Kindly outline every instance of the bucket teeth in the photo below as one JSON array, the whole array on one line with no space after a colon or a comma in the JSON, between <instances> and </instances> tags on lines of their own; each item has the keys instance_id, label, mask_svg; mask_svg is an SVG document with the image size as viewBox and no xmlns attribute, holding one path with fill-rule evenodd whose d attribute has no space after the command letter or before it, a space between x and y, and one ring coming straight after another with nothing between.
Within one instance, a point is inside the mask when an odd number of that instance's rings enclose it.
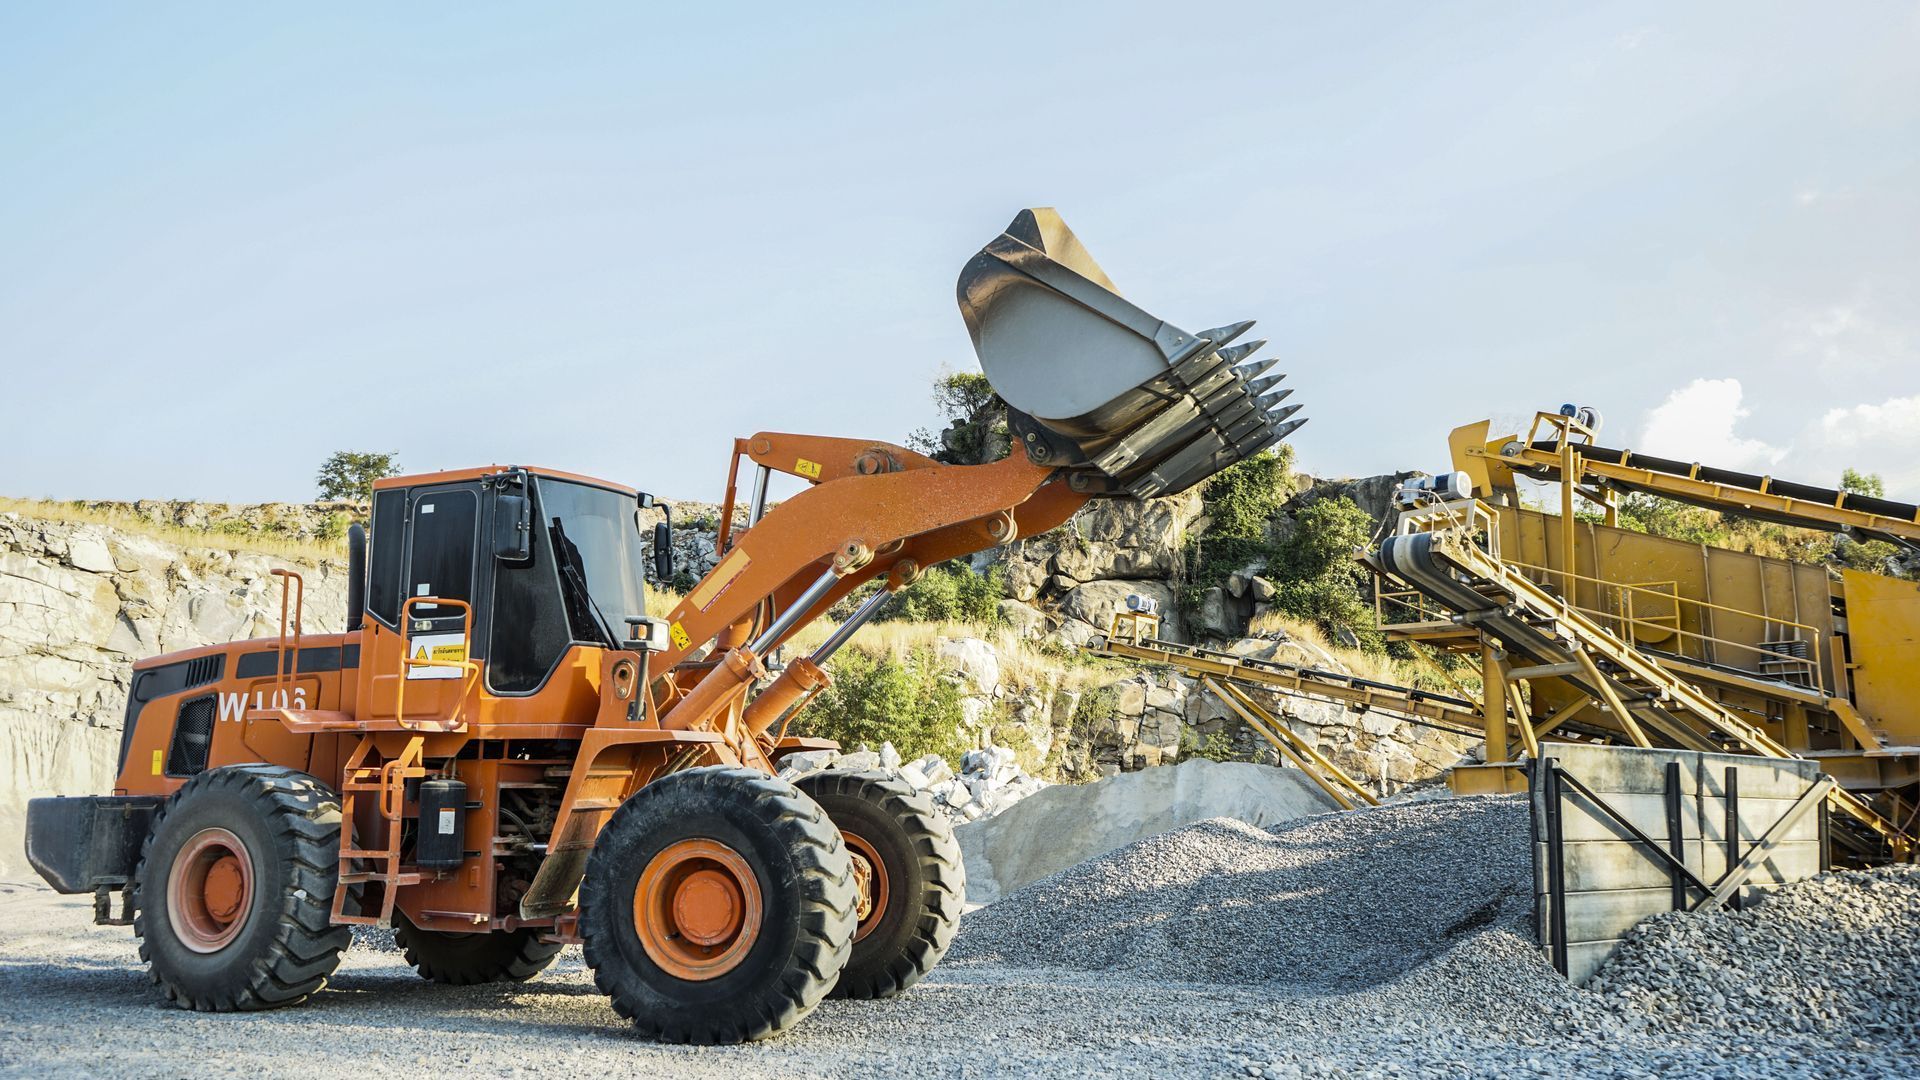
<instances>
[{"instance_id":1,"label":"bucket teeth","mask_svg":"<svg viewBox=\"0 0 1920 1080\"><path fill-rule=\"evenodd\" d=\"M1214 328L1200 332L1195 336L1205 339L1211 343L1215 349L1225 346L1255 325L1253 319Z\"/></svg>"},{"instance_id":2,"label":"bucket teeth","mask_svg":"<svg viewBox=\"0 0 1920 1080\"><path fill-rule=\"evenodd\" d=\"M1262 375L1277 365L1280 361L1278 357L1263 360L1247 362L1234 369L1247 380L1251 380Z\"/></svg>"},{"instance_id":3,"label":"bucket teeth","mask_svg":"<svg viewBox=\"0 0 1920 1080\"><path fill-rule=\"evenodd\" d=\"M1248 392L1258 397L1279 384L1286 378L1285 372L1248 381Z\"/></svg>"},{"instance_id":4,"label":"bucket teeth","mask_svg":"<svg viewBox=\"0 0 1920 1080\"><path fill-rule=\"evenodd\" d=\"M1238 364L1241 360L1257 351L1267 343L1266 339L1257 339L1247 343L1218 349L1218 355L1229 364Z\"/></svg>"},{"instance_id":5,"label":"bucket teeth","mask_svg":"<svg viewBox=\"0 0 1920 1080\"><path fill-rule=\"evenodd\" d=\"M1276 426L1300 410L1301 405L1295 404L1279 408L1268 408L1269 423ZM1272 402L1275 403L1285 395L1273 395ZM1270 405L1268 399L1262 399L1263 409Z\"/></svg>"},{"instance_id":6,"label":"bucket teeth","mask_svg":"<svg viewBox=\"0 0 1920 1080\"><path fill-rule=\"evenodd\" d=\"M1193 333L1152 315L1119 295L1111 279L1052 209L1026 210L964 265L957 286L959 304L985 375L1010 408L1056 437L1051 456L1033 457L1091 480L1075 489L1152 496L1182 491L1275 442L1300 424L1288 418L1298 407L1276 408L1289 394L1273 359L1255 359L1265 340L1230 345L1255 325L1249 320Z\"/></svg>"}]
</instances>

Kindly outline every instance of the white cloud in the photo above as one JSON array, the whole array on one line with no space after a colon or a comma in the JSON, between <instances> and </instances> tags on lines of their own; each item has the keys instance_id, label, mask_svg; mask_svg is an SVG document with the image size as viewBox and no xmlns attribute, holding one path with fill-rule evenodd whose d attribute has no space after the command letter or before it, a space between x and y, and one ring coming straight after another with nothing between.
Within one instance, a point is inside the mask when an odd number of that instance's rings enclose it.
<instances>
[{"instance_id":1,"label":"white cloud","mask_svg":"<svg viewBox=\"0 0 1920 1080\"><path fill-rule=\"evenodd\" d=\"M1837 476L1840 468L1849 467L1883 476L1890 496L1909 500L1920 496L1920 394L1829 410L1812 426L1803 441L1811 444L1811 456L1827 466L1827 470Z\"/></svg>"},{"instance_id":2,"label":"white cloud","mask_svg":"<svg viewBox=\"0 0 1920 1080\"><path fill-rule=\"evenodd\" d=\"M1743 437L1735 432L1736 425L1750 414L1743 406L1743 389L1738 378L1697 379L1670 394L1665 401L1648 412L1640 437L1632 449L1655 456L1700 462L1723 468L1746 470L1764 469L1782 460L1792 447L1777 447L1759 439Z\"/></svg>"},{"instance_id":3,"label":"white cloud","mask_svg":"<svg viewBox=\"0 0 1920 1080\"><path fill-rule=\"evenodd\" d=\"M1787 317L1782 327L1783 352L1788 360L1795 363L1811 362L1827 373L1858 375L1910 366L1916 359L1916 334L1901 325L1882 320L1862 301L1801 310Z\"/></svg>"},{"instance_id":4,"label":"white cloud","mask_svg":"<svg viewBox=\"0 0 1920 1080\"><path fill-rule=\"evenodd\" d=\"M1630 445L1636 452L1744 471L1758 472L1819 486L1835 485L1846 467L1882 476L1890 497L1907 501L1920 500L1920 394L1829 409L1807 422L1789 443L1777 444L1739 432L1750 411L1743 406L1744 390L1738 379L1697 379L1669 394L1664 402L1648 412L1640 437Z\"/></svg>"}]
</instances>

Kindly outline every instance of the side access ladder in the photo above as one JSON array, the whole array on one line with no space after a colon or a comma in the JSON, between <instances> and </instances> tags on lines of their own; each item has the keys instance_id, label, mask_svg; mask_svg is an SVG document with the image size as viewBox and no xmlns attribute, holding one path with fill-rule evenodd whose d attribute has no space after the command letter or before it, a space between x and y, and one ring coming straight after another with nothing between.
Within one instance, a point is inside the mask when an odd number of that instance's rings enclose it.
<instances>
[{"instance_id":1,"label":"side access ladder","mask_svg":"<svg viewBox=\"0 0 1920 1080\"><path fill-rule=\"evenodd\" d=\"M401 610L400 679L395 683L393 715L365 718L340 710L285 707L300 698L294 691L301 647L304 583L298 572L276 569L270 572L283 580L275 707L249 711L247 719L275 720L293 734L360 736L345 765L340 790L342 828L331 920L335 924L385 925L393 916L399 888L430 880L436 875L402 865L408 785L428 777L424 756L427 735L465 731L461 710L478 678L478 665L463 654L457 659L413 655L408 646L416 607L450 608L463 616L462 641L472 641L472 608L464 601L428 596L410 597ZM406 688L413 670L421 668L455 668L463 680L450 715L407 717ZM383 758L376 736L402 734L408 736L396 757ZM372 836L355 836L355 827L372 824ZM372 799L373 813L363 815L364 799Z\"/></svg>"},{"instance_id":2,"label":"side access ladder","mask_svg":"<svg viewBox=\"0 0 1920 1080\"><path fill-rule=\"evenodd\" d=\"M338 885L334 893L332 920L335 924L384 925L393 915L398 888L431 879L432 874L402 868L402 846L407 784L428 775L423 765L424 736L411 735L398 757L379 762L373 735L363 735L346 763L341 791L342 845L339 854ZM356 847L350 833L364 797L374 800L376 825L383 847ZM371 863L373 868L362 868L361 863Z\"/></svg>"}]
</instances>

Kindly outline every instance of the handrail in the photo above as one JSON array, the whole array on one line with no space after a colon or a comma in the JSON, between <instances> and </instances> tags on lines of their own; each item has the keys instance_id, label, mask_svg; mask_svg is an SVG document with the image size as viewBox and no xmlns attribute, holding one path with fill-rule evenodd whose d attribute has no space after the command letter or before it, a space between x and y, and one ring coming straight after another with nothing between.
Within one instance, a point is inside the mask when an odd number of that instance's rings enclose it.
<instances>
[{"instance_id":1,"label":"handrail","mask_svg":"<svg viewBox=\"0 0 1920 1080\"><path fill-rule=\"evenodd\" d=\"M1821 634L1815 626L1677 594L1676 582L1624 583L1508 558L1507 565L1522 571L1560 579L1564 593L1562 599L1572 607L1631 631L1641 627L1658 628L1686 638L1756 654L1768 662L1798 667L1805 670L1815 689L1825 693L1825 680L1819 665ZM1803 634L1809 648L1807 658L1772 651L1762 646L1684 629L1680 624L1681 605L1689 605L1691 609L1717 611ZM1624 613L1580 604L1575 601L1576 590L1565 585L1568 581L1588 583L1599 590L1616 590L1621 594ZM1634 615L1631 598L1636 593L1651 594L1674 604L1673 625L1660 621L1668 616L1638 617ZM1658 585L1672 586L1675 592L1662 591Z\"/></svg>"},{"instance_id":2,"label":"handrail","mask_svg":"<svg viewBox=\"0 0 1920 1080\"><path fill-rule=\"evenodd\" d=\"M304 608L304 579L298 572L275 567L269 575L282 578L282 595L276 677L276 687L288 691L286 701L292 702L291 688L296 679ZM293 632L290 664L287 634L291 598Z\"/></svg>"},{"instance_id":3,"label":"handrail","mask_svg":"<svg viewBox=\"0 0 1920 1080\"><path fill-rule=\"evenodd\" d=\"M473 681L478 676L478 664L470 659L472 635L473 611L471 605L464 601L427 596L416 596L405 599L400 614L400 636L402 672L396 691L395 718L400 727L407 730L425 730L408 722L404 712L404 699L409 670L416 667L456 668L466 673L453 714L446 718L445 723L454 724ZM412 656L410 645L412 621L411 612L415 604L456 607L463 612L463 658L459 660L417 659Z\"/></svg>"}]
</instances>

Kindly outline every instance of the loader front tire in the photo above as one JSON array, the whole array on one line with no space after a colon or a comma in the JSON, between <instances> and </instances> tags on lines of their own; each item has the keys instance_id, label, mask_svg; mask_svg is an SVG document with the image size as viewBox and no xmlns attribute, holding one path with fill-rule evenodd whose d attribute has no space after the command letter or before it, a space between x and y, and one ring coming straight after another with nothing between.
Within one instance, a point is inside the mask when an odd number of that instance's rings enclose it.
<instances>
[{"instance_id":1,"label":"loader front tire","mask_svg":"<svg viewBox=\"0 0 1920 1080\"><path fill-rule=\"evenodd\" d=\"M196 775L166 801L145 842L136 878L135 931L151 977L178 1006L199 1011L259 1010L298 1003L324 986L350 941L349 929L329 923L337 878L341 810L334 794L312 777L284 767L254 764L218 768Z\"/></svg>"},{"instance_id":2,"label":"loader front tire","mask_svg":"<svg viewBox=\"0 0 1920 1080\"><path fill-rule=\"evenodd\" d=\"M752 1041L784 1031L810 1012L833 986L848 958L856 907L851 861L834 824L816 803L786 782L753 770L717 765L677 772L646 785L617 809L595 841L579 897L585 962L616 1011L644 1034L668 1042L714 1044Z\"/></svg>"},{"instance_id":3,"label":"loader front tire","mask_svg":"<svg viewBox=\"0 0 1920 1080\"><path fill-rule=\"evenodd\" d=\"M499 982L528 982L552 964L564 945L540 941L541 930L530 927L508 932L455 933L422 929L415 926L397 909L394 916L395 938L407 961L425 980L448 985L471 985Z\"/></svg>"},{"instance_id":4,"label":"loader front tire","mask_svg":"<svg viewBox=\"0 0 1920 1080\"><path fill-rule=\"evenodd\" d=\"M881 772L848 773L828 770L801 777L796 783L831 816L859 867L856 876L868 883L850 959L833 992L833 996L874 1000L893 996L913 986L936 966L954 939L964 904L965 874L960 851L949 821L935 809L929 797L896 778Z\"/></svg>"}]
</instances>

